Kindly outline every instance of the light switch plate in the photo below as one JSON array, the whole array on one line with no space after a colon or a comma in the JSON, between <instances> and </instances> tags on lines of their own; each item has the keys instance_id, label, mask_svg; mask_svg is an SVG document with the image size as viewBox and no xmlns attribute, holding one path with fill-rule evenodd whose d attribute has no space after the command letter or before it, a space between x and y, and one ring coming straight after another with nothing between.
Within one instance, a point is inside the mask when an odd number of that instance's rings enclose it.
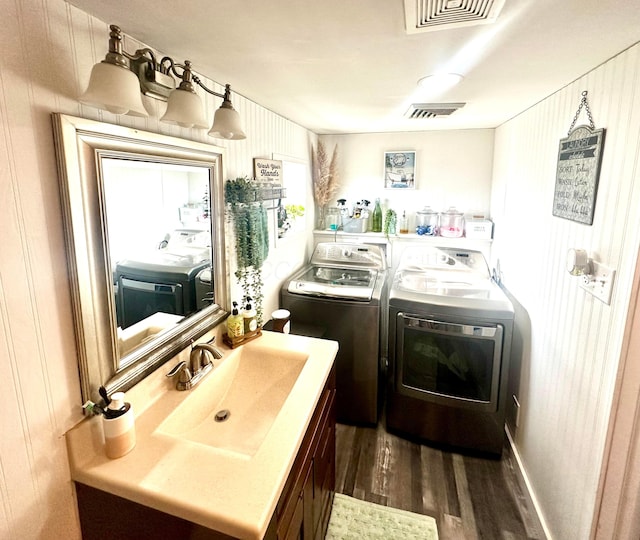
<instances>
[{"instance_id":1,"label":"light switch plate","mask_svg":"<svg viewBox=\"0 0 640 540\"><path fill-rule=\"evenodd\" d=\"M579 286L606 304L610 304L615 277L615 270L599 262L592 260L591 263L592 274L583 276Z\"/></svg>"}]
</instances>

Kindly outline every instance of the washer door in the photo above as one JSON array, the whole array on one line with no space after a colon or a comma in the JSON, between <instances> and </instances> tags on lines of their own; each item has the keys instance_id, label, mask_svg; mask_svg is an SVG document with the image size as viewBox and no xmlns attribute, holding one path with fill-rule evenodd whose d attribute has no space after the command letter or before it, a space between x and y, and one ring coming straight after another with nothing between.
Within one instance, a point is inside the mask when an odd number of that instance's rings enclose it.
<instances>
[{"instance_id":1,"label":"washer door","mask_svg":"<svg viewBox=\"0 0 640 540\"><path fill-rule=\"evenodd\" d=\"M366 301L371 300L376 281L377 271L368 269L350 268L341 268L318 266L311 266L304 272L290 281L288 288L289 293L326 297L341 298Z\"/></svg>"}]
</instances>

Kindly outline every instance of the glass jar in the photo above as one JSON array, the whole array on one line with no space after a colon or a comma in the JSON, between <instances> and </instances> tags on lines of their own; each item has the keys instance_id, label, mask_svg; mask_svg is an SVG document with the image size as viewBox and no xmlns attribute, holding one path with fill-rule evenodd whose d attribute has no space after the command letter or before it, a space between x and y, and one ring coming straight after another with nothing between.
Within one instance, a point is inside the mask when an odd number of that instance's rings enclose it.
<instances>
[{"instance_id":1,"label":"glass jar","mask_svg":"<svg viewBox=\"0 0 640 540\"><path fill-rule=\"evenodd\" d=\"M464 217L463 213L458 211L455 207L451 207L440 215L440 235L444 237L462 237L464 229Z\"/></svg>"},{"instance_id":2,"label":"glass jar","mask_svg":"<svg viewBox=\"0 0 640 540\"><path fill-rule=\"evenodd\" d=\"M417 235L434 236L438 235L438 213L431 210L431 208L427 206L423 210L416 212L416 231Z\"/></svg>"},{"instance_id":3,"label":"glass jar","mask_svg":"<svg viewBox=\"0 0 640 540\"><path fill-rule=\"evenodd\" d=\"M337 230L340 225L340 217L341 217L339 209L335 207L331 207L327 209L325 218L326 222L326 229L331 230Z\"/></svg>"}]
</instances>

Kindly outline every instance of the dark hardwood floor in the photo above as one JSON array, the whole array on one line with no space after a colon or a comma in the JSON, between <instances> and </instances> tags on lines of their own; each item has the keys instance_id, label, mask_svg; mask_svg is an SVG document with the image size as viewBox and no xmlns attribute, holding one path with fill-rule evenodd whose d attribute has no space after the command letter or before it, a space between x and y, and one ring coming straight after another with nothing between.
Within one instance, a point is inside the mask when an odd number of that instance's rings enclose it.
<instances>
[{"instance_id":1,"label":"dark hardwood floor","mask_svg":"<svg viewBox=\"0 0 640 540\"><path fill-rule=\"evenodd\" d=\"M466 455L445 451L403 439L387 432L382 421L377 427L360 427L338 424L336 430L336 491L360 499L392 507L432 516L437 520L439 540L543 540L545 537L528 494L522 485L515 460L507 443L501 460Z\"/></svg>"}]
</instances>

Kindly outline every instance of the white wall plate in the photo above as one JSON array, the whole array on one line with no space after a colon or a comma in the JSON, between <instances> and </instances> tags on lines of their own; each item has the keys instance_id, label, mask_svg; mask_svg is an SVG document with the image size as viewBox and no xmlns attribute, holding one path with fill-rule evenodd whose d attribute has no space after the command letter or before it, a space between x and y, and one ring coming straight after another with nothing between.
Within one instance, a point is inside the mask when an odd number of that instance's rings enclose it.
<instances>
[{"instance_id":1,"label":"white wall plate","mask_svg":"<svg viewBox=\"0 0 640 540\"><path fill-rule=\"evenodd\" d=\"M579 286L606 304L610 304L615 275L615 270L599 262L591 260L592 274L582 276Z\"/></svg>"}]
</instances>

